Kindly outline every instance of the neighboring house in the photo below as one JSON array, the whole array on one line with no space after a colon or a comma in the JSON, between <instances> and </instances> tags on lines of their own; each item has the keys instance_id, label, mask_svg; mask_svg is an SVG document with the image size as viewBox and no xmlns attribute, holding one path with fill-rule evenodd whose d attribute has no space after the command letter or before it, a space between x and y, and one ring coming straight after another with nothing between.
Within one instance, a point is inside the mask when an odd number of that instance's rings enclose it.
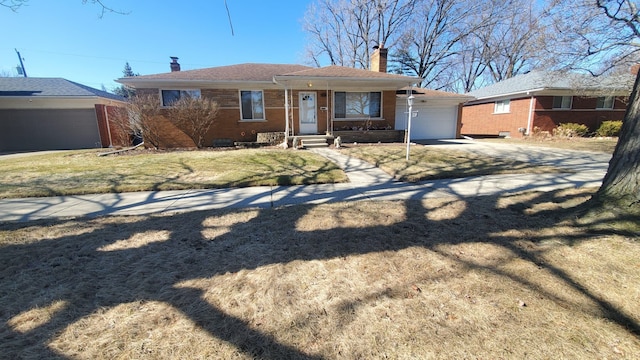
<instances>
[{"instance_id":1,"label":"neighboring house","mask_svg":"<svg viewBox=\"0 0 640 360\"><path fill-rule=\"evenodd\" d=\"M0 79L0 152L43 150L76 149L112 146L107 119L111 110L115 107L124 105L124 99L119 96L95 89L61 78L41 78L8 77Z\"/></svg>"},{"instance_id":2,"label":"neighboring house","mask_svg":"<svg viewBox=\"0 0 640 360\"><path fill-rule=\"evenodd\" d=\"M316 68L300 65L268 64L245 64L181 71L176 58L172 58L171 72L167 73L121 78L118 82L136 89L137 94L154 94L163 107L169 107L173 101L187 95L210 98L216 101L220 108L218 118L206 136L205 145L209 146L218 141L227 140L239 142L257 141L257 133L279 133L282 140L286 133L289 138L299 135L312 134L331 135L333 130L362 126L365 122L375 128L395 129L396 125L396 90L417 83L421 79L407 76L386 73L386 49L378 49L372 59L372 70L366 70L335 66ZM166 147L194 146L193 142L185 136L167 119L162 117L164 137L161 146Z\"/></svg>"},{"instance_id":3,"label":"neighboring house","mask_svg":"<svg viewBox=\"0 0 640 360\"><path fill-rule=\"evenodd\" d=\"M622 120L625 114L626 102L636 77L630 74L595 78L589 75L570 73L561 73L545 71L535 71L527 74L517 76L468 93L477 99L464 104L462 112L461 134L472 136L503 136L520 137L538 131L551 131L561 123L579 123L588 126L591 131L595 131L604 120Z\"/></svg>"},{"instance_id":4,"label":"neighboring house","mask_svg":"<svg viewBox=\"0 0 640 360\"><path fill-rule=\"evenodd\" d=\"M411 122L411 140L436 139L454 139L460 137L461 114L463 103L476 99L468 95L418 88L412 88L412 94L414 98L412 109L414 116ZM407 87L398 91L398 99L396 109L396 118L395 129L400 130L406 130L408 121Z\"/></svg>"}]
</instances>

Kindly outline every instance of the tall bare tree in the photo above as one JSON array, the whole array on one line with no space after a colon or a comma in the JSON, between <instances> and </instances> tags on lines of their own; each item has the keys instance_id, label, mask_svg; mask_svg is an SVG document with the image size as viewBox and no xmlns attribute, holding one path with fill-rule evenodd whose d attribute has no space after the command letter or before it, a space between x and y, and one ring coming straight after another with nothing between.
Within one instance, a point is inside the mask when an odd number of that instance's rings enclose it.
<instances>
[{"instance_id":1,"label":"tall bare tree","mask_svg":"<svg viewBox=\"0 0 640 360\"><path fill-rule=\"evenodd\" d=\"M458 0L426 0L417 5L413 14L403 32L397 50L392 50L392 60L397 66L395 70L405 74L417 76L423 79L422 86L436 88L452 88L452 79L450 69L459 65L459 58L465 50L462 45L463 41L472 34L487 25L490 20L475 15L481 13L486 4L482 2L470 2Z\"/></svg>"},{"instance_id":2,"label":"tall bare tree","mask_svg":"<svg viewBox=\"0 0 640 360\"><path fill-rule=\"evenodd\" d=\"M555 47L559 57L564 59L563 67L567 69L577 69L589 71L596 76L621 66L628 69L629 65L638 63L640 51L640 15L638 11L638 0L557 0L549 10L555 19L555 32L558 36L556 42L562 45ZM623 122L618 142L602 185L590 204L596 212L604 209L616 213L640 215L640 77L636 79Z\"/></svg>"},{"instance_id":3,"label":"tall bare tree","mask_svg":"<svg viewBox=\"0 0 640 360\"><path fill-rule=\"evenodd\" d=\"M400 33L401 27L405 25L407 20L411 14L417 0L317 0L308 7L304 20L304 28L309 37L309 44L306 50L311 61L318 66L327 59L330 64L360 68L369 68L370 49L376 45L383 44L388 47L394 45Z\"/></svg>"}]
</instances>

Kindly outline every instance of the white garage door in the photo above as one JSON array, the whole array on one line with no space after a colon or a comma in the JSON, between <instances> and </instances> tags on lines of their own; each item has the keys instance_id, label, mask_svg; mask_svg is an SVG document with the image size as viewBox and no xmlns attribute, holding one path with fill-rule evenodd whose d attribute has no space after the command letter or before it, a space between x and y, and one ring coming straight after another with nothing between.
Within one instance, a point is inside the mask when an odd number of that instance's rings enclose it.
<instances>
[{"instance_id":1,"label":"white garage door","mask_svg":"<svg viewBox=\"0 0 640 360\"><path fill-rule=\"evenodd\" d=\"M412 118L411 127L411 140L430 139L452 139L456 137L456 127L458 111L458 106L446 106L436 107L423 105L418 107L414 105L413 110L418 112L416 117ZM396 130L405 130L407 121L406 105L402 104L398 104L396 111Z\"/></svg>"}]
</instances>

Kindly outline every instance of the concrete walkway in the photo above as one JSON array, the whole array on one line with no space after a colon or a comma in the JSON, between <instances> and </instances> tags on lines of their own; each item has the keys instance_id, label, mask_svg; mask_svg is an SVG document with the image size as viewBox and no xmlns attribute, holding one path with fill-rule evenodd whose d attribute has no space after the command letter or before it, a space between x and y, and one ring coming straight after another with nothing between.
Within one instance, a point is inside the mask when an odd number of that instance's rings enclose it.
<instances>
[{"instance_id":1,"label":"concrete walkway","mask_svg":"<svg viewBox=\"0 0 640 360\"><path fill-rule=\"evenodd\" d=\"M497 175L455 179L447 179L411 184L394 181L391 177L374 166L331 149L311 150L338 164L348 175L350 183L292 186L254 187L227 189L166 191L84 195L41 198L9 199L0 200L0 221L26 221L49 218L113 215L141 215L215 209L253 207L266 208L308 203L367 200L396 200L419 199L448 196L469 197L527 190L549 191L561 188L599 185L606 171L610 155L566 150L552 150L534 147L506 145L455 140L428 146L443 146L493 156L504 157L568 168L575 173Z\"/></svg>"}]
</instances>

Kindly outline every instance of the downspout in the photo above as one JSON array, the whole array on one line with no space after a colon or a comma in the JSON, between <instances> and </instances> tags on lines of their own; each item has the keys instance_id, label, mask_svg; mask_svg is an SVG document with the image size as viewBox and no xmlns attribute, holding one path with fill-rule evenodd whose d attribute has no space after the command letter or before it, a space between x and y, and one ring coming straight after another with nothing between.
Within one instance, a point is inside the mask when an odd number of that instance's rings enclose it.
<instances>
[{"instance_id":1,"label":"downspout","mask_svg":"<svg viewBox=\"0 0 640 360\"><path fill-rule=\"evenodd\" d=\"M529 110L527 126L526 133L525 132L526 135L530 135L532 129L531 129L533 118L534 107L535 101L534 95L532 94L530 99L530 103Z\"/></svg>"},{"instance_id":2,"label":"downspout","mask_svg":"<svg viewBox=\"0 0 640 360\"><path fill-rule=\"evenodd\" d=\"M326 87L326 109L327 107L326 114L326 125L327 127L326 134L333 136L333 123L331 123L331 127L329 127L329 111L330 113L329 104L329 83L327 80Z\"/></svg>"}]
</instances>

